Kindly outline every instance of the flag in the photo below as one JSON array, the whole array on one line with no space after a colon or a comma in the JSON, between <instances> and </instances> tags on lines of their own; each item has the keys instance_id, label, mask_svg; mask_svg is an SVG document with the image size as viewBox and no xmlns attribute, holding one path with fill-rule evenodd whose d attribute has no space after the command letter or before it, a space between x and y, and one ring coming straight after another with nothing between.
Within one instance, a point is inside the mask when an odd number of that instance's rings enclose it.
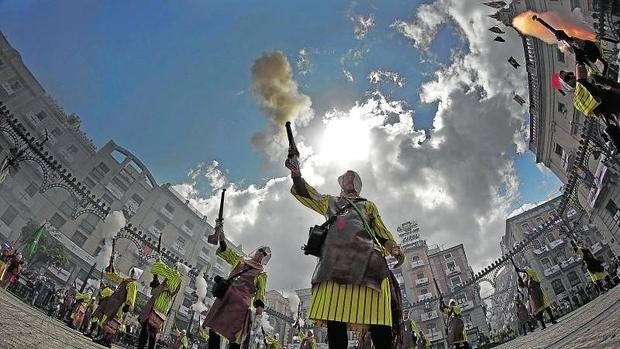
<instances>
[{"instance_id":1,"label":"flag","mask_svg":"<svg viewBox=\"0 0 620 349\"><path fill-rule=\"evenodd\" d=\"M491 2L483 3L483 4L488 6L492 8L499 9L500 9L506 6L507 5L506 2L502 1L493 1Z\"/></svg>"},{"instance_id":2,"label":"flag","mask_svg":"<svg viewBox=\"0 0 620 349\"><path fill-rule=\"evenodd\" d=\"M490 31L494 33L500 34L504 34L505 32L503 30L496 26L492 26L494 27L489 28Z\"/></svg>"},{"instance_id":3,"label":"flag","mask_svg":"<svg viewBox=\"0 0 620 349\"><path fill-rule=\"evenodd\" d=\"M509 63L516 69L517 69L521 66L520 65L516 60L515 58L511 56L508 60L508 64Z\"/></svg>"},{"instance_id":4,"label":"flag","mask_svg":"<svg viewBox=\"0 0 620 349\"><path fill-rule=\"evenodd\" d=\"M31 258L38 248L40 240L42 236L45 231L45 224L43 224L35 231L34 236L29 248L29 255Z\"/></svg>"},{"instance_id":5,"label":"flag","mask_svg":"<svg viewBox=\"0 0 620 349\"><path fill-rule=\"evenodd\" d=\"M526 101L519 95L517 94L515 94L513 98L516 102L522 106L524 105Z\"/></svg>"},{"instance_id":6,"label":"flag","mask_svg":"<svg viewBox=\"0 0 620 349\"><path fill-rule=\"evenodd\" d=\"M505 41L501 36L497 36L494 40L495 41L501 42L505 42Z\"/></svg>"}]
</instances>

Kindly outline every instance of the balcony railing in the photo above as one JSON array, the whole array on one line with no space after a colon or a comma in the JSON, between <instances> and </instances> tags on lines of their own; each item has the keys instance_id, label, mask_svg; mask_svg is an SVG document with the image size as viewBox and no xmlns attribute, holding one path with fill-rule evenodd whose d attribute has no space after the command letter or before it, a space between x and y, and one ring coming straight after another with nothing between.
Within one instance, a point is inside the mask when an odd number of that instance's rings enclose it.
<instances>
[{"instance_id":1,"label":"balcony railing","mask_svg":"<svg viewBox=\"0 0 620 349\"><path fill-rule=\"evenodd\" d=\"M193 232L190 228L185 225L182 225L181 228L181 230L187 234L187 235L191 237L192 235L193 237Z\"/></svg>"},{"instance_id":2,"label":"balcony railing","mask_svg":"<svg viewBox=\"0 0 620 349\"><path fill-rule=\"evenodd\" d=\"M190 295L194 293L197 290L189 286L186 286L184 290L186 294Z\"/></svg>"},{"instance_id":3,"label":"balcony railing","mask_svg":"<svg viewBox=\"0 0 620 349\"><path fill-rule=\"evenodd\" d=\"M544 271L544 275L546 276L550 276L560 271L561 270L559 264L558 266L557 264L545 269Z\"/></svg>"},{"instance_id":4,"label":"balcony railing","mask_svg":"<svg viewBox=\"0 0 620 349\"><path fill-rule=\"evenodd\" d=\"M592 245L591 249L593 254L594 254L603 249L604 247L604 243L600 242L598 242L593 245Z\"/></svg>"},{"instance_id":5,"label":"balcony railing","mask_svg":"<svg viewBox=\"0 0 620 349\"><path fill-rule=\"evenodd\" d=\"M422 278L416 279L416 285L418 286L428 284L429 280L429 279L425 277L426 278Z\"/></svg>"},{"instance_id":6,"label":"balcony railing","mask_svg":"<svg viewBox=\"0 0 620 349\"><path fill-rule=\"evenodd\" d=\"M203 260L208 262L210 259L208 254L203 251L202 250L199 254L199 258L203 259Z\"/></svg>"},{"instance_id":7,"label":"balcony railing","mask_svg":"<svg viewBox=\"0 0 620 349\"><path fill-rule=\"evenodd\" d=\"M412 261L411 263L411 267L414 268L414 269L425 265L423 261L422 260L418 260L416 261Z\"/></svg>"},{"instance_id":8,"label":"balcony railing","mask_svg":"<svg viewBox=\"0 0 620 349\"><path fill-rule=\"evenodd\" d=\"M161 214L170 220L174 219L173 218L173 213L169 212L164 206L160 211Z\"/></svg>"},{"instance_id":9,"label":"balcony railing","mask_svg":"<svg viewBox=\"0 0 620 349\"><path fill-rule=\"evenodd\" d=\"M432 336L429 332L425 337L431 341L443 340L442 339L444 338L443 333L437 330L432 332Z\"/></svg>"},{"instance_id":10,"label":"balcony railing","mask_svg":"<svg viewBox=\"0 0 620 349\"><path fill-rule=\"evenodd\" d=\"M185 318L189 317L189 313L190 309L187 307L183 305L180 305L178 310L178 314L180 314L184 316Z\"/></svg>"},{"instance_id":11,"label":"balcony railing","mask_svg":"<svg viewBox=\"0 0 620 349\"><path fill-rule=\"evenodd\" d=\"M418 301L424 301L424 300L432 298L432 293L429 292L429 293L422 294L418 296Z\"/></svg>"},{"instance_id":12,"label":"balcony railing","mask_svg":"<svg viewBox=\"0 0 620 349\"><path fill-rule=\"evenodd\" d=\"M562 239L558 239L549 243L548 246L552 249L553 249L563 244L564 242L564 240Z\"/></svg>"},{"instance_id":13,"label":"balcony railing","mask_svg":"<svg viewBox=\"0 0 620 349\"><path fill-rule=\"evenodd\" d=\"M448 275L454 274L457 273L461 273L461 270L459 266L455 266L451 268L449 266L447 269Z\"/></svg>"},{"instance_id":14,"label":"balcony railing","mask_svg":"<svg viewBox=\"0 0 620 349\"><path fill-rule=\"evenodd\" d=\"M580 258L572 257L569 258L561 262L560 265L562 269L565 269L572 266L575 263L581 260Z\"/></svg>"},{"instance_id":15,"label":"balcony railing","mask_svg":"<svg viewBox=\"0 0 620 349\"><path fill-rule=\"evenodd\" d=\"M534 249L533 252L538 255L541 255L545 253L549 252L549 248L545 245L538 249Z\"/></svg>"}]
</instances>

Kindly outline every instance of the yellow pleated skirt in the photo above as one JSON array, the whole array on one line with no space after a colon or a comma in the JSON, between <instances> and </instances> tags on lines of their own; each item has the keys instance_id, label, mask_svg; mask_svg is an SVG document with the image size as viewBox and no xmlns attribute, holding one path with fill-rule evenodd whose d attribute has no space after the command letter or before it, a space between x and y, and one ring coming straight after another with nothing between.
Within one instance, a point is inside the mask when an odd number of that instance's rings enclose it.
<instances>
[{"instance_id":1,"label":"yellow pleated skirt","mask_svg":"<svg viewBox=\"0 0 620 349\"><path fill-rule=\"evenodd\" d=\"M318 325L325 326L328 321L334 321L348 323L348 329L354 331L359 331L367 329L369 325L381 325L392 326L391 298L389 278L384 278L381 284L381 290L379 291L364 286L356 285L344 285L333 282L323 282L312 286L311 305L308 318Z\"/></svg>"}]
</instances>

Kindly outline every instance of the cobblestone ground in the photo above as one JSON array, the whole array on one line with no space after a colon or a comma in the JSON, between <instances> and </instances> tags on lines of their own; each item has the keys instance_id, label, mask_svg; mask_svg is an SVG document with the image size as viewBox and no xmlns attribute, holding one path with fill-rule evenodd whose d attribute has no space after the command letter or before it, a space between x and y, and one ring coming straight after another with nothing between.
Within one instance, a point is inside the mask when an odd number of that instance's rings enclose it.
<instances>
[{"instance_id":1,"label":"cobblestone ground","mask_svg":"<svg viewBox=\"0 0 620 349\"><path fill-rule=\"evenodd\" d=\"M3 289L0 289L0 349L8 349L12 348L27 349L100 349L105 347L95 344L80 333L71 329L60 321L49 317L45 314L25 303ZM113 345L113 348L119 349L121 348Z\"/></svg>"},{"instance_id":2,"label":"cobblestone ground","mask_svg":"<svg viewBox=\"0 0 620 349\"><path fill-rule=\"evenodd\" d=\"M524 337L520 337L497 347L499 349L544 348L558 348L566 349L589 348L595 349L604 348L620 348L620 285L584 306L559 319L558 324L554 325L549 324L545 330L538 329Z\"/></svg>"}]
</instances>

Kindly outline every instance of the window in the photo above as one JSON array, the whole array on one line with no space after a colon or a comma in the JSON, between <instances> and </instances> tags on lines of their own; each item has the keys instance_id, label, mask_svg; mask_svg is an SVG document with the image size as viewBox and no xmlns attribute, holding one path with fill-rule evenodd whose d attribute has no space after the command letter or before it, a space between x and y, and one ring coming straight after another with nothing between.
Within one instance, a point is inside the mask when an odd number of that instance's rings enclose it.
<instances>
[{"instance_id":1,"label":"window","mask_svg":"<svg viewBox=\"0 0 620 349\"><path fill-rule=\"evenodd\" d=\"M63 201L59 208L60 212L62 212L65 217L71 217L73 213L75 204L73 200L72 199L68 199L64 201Z\"/></svg>"},{"instance_id":2,"label":"window","mask_svg":"<svg viewBox=\"0 0 620 349\"><path fill-rule=\"evenodd\" d=\"M102 196L102 199L109 205L113 205L111 204L115 201L114 200L111 196L106 193L105 192Z\"/></svg>"},{"instance_id":3,"label":"window","mask_svg":"<svg viewBox=\"0 0 620 349\"><path fill-rule=\"evenodd\" d=\"M95 250L93 254L95 256L97 256L102 249L101 245L100 247L99 245Z\"/></svg>"},{"instance_id":4,"label":"window","mask_svg":"<svg viewBox=\"0 0 620 349\"><path fill-rule=\"evenodd\" d=\"M419 256L417 255L413 255L411 258L412 262L416 262L420 260Z\"/></svg>"},{"instance_id":5,"label":"window","mask_svg":"<svg viewBox=\"0 0 620 349\"><path fill-rule=\"evenodd\" d=\"M154 227L160 231L161 231L165 228L165 224L161 222L161 221L157 219L154 224Z\"/></svg>"},{"instance_id":6,"label":"window","mask_svg":"<svg viewBox=\"0 0 620 349\"><path fill-rule=\"evenodd\" d=\"M558 295L566 290L565 289L565 288L561 280L562 279L556 279L551 282L555 294Z\"/></svg>"},{"instance_id":7,"label":"window","mask_svg":"<svg viewBox=\"0 0 620 349\"><path fill-rule=\"evenodd\" d=\"M45 119L47 116L47 115L44 111L40 111L40 112L36 114L37 118L41 121Z\"/></svg>"},{"instance_id":8,"label":"window","mask_svg":"<svg viewBox=\"0 0 620 349\"><path fill-rule=\"evenodd\" d=\"M85 177L83 181L83 182L87 187L88 189L92 190L96 185L96 183L89 177Z\"/></svg>"},{"instance_id":9,"label":"window","mask_svg":"<svg viewBox=\"0 0 620 349\"><path fill-rule=\"evenodd\" d=\"M572 271L567 274L567 277L571 286L572 287L573 287L581 283L581 282L576 272L574 271Z\"/></svg>"},{"instance_id":10,"label":"window","mask_svg":"<svg viewBox=\"0 0 620 349\"><path fill-rule=\"evenodd\" d=\"M562 146L558 144L556 144L555 147L555 153L560 156L562 156L564 152Z\"/></svg>"},{"instance_id":11,"label":"window","mask_svg":"<svg viewBox=\"0 0 620 349\"><path fill-rule=\"evenodd\" d=\"M461 293L455 296L455 301L456 299L457 303L462 304L466 303L467 301L466 295L463 293Z\"/></svg>"},{"instance_id":12,"label":"window","mask_svg":"<svg viewBox=\"0 0 620 349\"><path fill-rule=\"evenodd\" d=\"M461 284L461 280L460 276L456 276L456 277L451 278L451 282L453 287Z\"/></svg>"},{"instance_id":13,"label":"window","mask_svg":"<svg viewBox=\"0 0 620 349\"><path fill-rule=\"evenodd\" d=\"M195 226L195 225L192 221L188 220L184 223L185 226L191 230L193 230Z\"/></svg>"},{"instance_id":14,"label":"window","mask_svg":"<svg viewBox=\"0 0 620 349\"><path fill-rule=\"evenodd\" d=\"M426 325L428 330L431 334L435 332L437 332L436 324L434 323L430 323Z\"/></svg>"},{"instance_id":15,"label":"window","mask_svg":"<svg viewBox=\"0 0 620 349\"><path fill-rule=\"evenodd\" d=\"M420 291L420 295L423 295L429 293L427 288L422 288Z\"/></svg>"},{"instance_id":16,"label":"window","mask_svg":"<svg viewBox=\"0 0 620 349\"><path fill-rule=\"evenodd\" d=\"M532 241L532 247L535 249L540 249L541 247L541 243L536 239Z\"/></svg>"},{"instance_id":17,"label":"window","mask_svg":"<svg viewBox=\"0 0 620 349\"><path fill-rule=\"evenodd\" d=\"M139 205L141 205L143 201L143 200L138 194L134 193L131 197L132 200L134 201Z\"/></svg>"},{"instance_id":18,"label":"window","mask_svg":"<svg viewBox=\"0 0 620 349\"><path fill-rule=\"evenodd\" d=\"M39 190L36 184L35 183L31 183L25 190L27 194L31 197L34 197L38 191Z\"/></svg>"},{"instance_id":19,"label":"window","mask_svg":"<svg viewBox=\"0 0 620 349\"><path fill-rule=\"evenodd\" d=\"M112 179L112 183L118 187L121 191L125 192L128 190L128 186L124 183L117 177L115 177Z\"/></svg>"},{"instance_id":20,"label":"window","mask_svg":"<svg viewBox=\"0 0 620 349\"><path fill-rule=\"evenodd\" d=\"M537 217L536 220L536 224L539 226L544 224L544 220L540 217Z\"/></svg>"},{"instance_id":21,"label":"window","mask_svg":"<svg viewBox=\"0 0 620 349\"><path fill-rule=\"evenodd\" d=\"M169 203L168 202L165 206L165 208L168 212L173 213L175 208L174 207L174 206Z\"/></svg>"},{"instance_id":22,"label":"window","mask_svg":"<svg viewBox=\"0 0 620 349\"><path fill-rule=\"evenodd\" d=\"M449 261L447 264L447 268L450 270L454 270L456 266L455 262L453 261Z\"/></svg>"},{"instance_id":23,"label":"window","mask_svg":"<svg viewBox=\"0 0 620 349\"><path fill-rule=\"evenodd\" d=\"M613 215L615 215L617 213L618 209L618 207L615 202L611 199L607 202L606 209Z\"/></svg>"},{"instance_id":24,"label":"window","mask_svg":"<svg viewBox=\"0 0 620 349\"><path fill-rule=\"evenodd\" d=\"M444 259L451 259L452 257L451 253L448 253L444 255Z\"/></svg>"},{"instance_id":25,"label":"window","mask_svg":"<svg viewBox=\"0 0 620 349\"><path fill-rule=\"evenodd\" d=\"M542 263L544 268L546 269L551 267L552 266L549 258L544 258L541 260L541 264Z\"/></svg>"},{"instance_id":26,"label":"window","mask_svg":"<svg viewBox=\"0 0 620 349\"><path fill-rule=\"evenodd\" d=\"M179 252L184 253L185 251L185 239L181 238L183 237L178 237L174 244L174 246Z\"/></svg>"},{"instance_id":27,"label":"window","mask_svg":"<svg viewBox=\"0 0 620 349\"><path fill-rule=\"evenodd\" d=\"M62 131L58 128L54 128L51 132L54 136L58 137L62 135Z\"/></svg>"},{"instance_id":28,"label":"window","mask_svg":"<svg viewBox=\"0 0 620 349\"><path fill-rule=\"evenodd\" d=\"M98 222L98 220L97 216L90 214L89 213L82 221L79 226L82 230L88 234L90 234L94 231L96 226Z\"/></svg>"},{"instance_id":29,"label":"window","mask_svg":"<svg viewBox=\"0 0 620 349\"><path fill-rule=\"evenodd\" d=\"M18 214L18 211L13 206L9 206L0 218L6 225L10 225L14 221Z\"/></svg>"},{"instance_id":30,"label":"window","mask_svg":"<svg viewBox=\"0 0 620 349\"><path fill-rule=\"evenodd\" d=\"M567 109L564 103L558 102L557 107L558 105L558 112L562 114L566 114L567 113Z\"/></svg>"},{"instance_id":31,"label":"window","mask_svg":"<svg viewBox=\"0 0 620 349\"><path fill-rule=\"evenodd\" d=\"M57 213L56 212L50 220L51 225L55 227L56 229L60 229L66 222L66 221L67 220Z\"/></svg>"},{"instance_id":32,"label":"window","mask_svg":"<svg viewBox=\"0 0 620 349\"><path fill-rule=\"evenodd\" d=\"M83 235L80 231L75 231L73 235L72 235L70 239L74 242L77 246L82 247L87 240L87 236Z\"/></svg>"},{"instance_id":33,"label":"window","mask_svg":"<svg viewBox=\"0 0 620 349\"><path fill-rule=\"evenodd\" d=\"M563 52L560 49L556 48L556 53L558 62L560 62L564 63L565 61L565 56Z\"/></svg>"},{"instance_id":34,"label":"window","mask_svg":"<svg viewBox=\"0 0 620 349\"><path fill-rule=\"evenodd\" d=\"M425 277L423 272L421 271L419 272L418 272L416 276L418 278L416 279L421 279Z\"/></svg>"},{"instance_id":35,"label":"window","mask_svg":"<svg viewBox=\"0 0 620 349\"><path fill-rule=\"evenodd\" d=\"M109 171L109 167L102 162L90 172L92 176L97 181L101 181L104 177Z\"/></svg>"},{"instance_id":36,"label":"window","mask_svg":"<svg viewBox=\"0 0 620 349\"><path fill-rule=\"evenodd\" d=\"M525 233L529 231L530 229L529 224L527 223L523 223L521 226L523 232Z\"/></svg>"}]
</instances>

